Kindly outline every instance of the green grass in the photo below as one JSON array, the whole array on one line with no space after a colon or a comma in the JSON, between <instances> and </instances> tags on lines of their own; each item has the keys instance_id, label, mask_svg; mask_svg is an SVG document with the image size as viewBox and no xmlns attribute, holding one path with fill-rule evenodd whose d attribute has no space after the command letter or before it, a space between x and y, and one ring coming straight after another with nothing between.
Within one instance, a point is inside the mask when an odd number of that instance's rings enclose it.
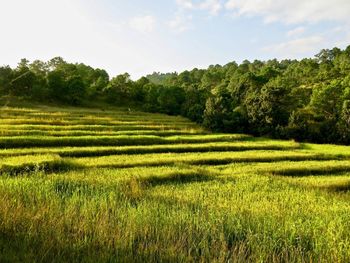
<instances>
[{"instance_id":1,"label":"green grass","mask_svg":"<svg viewBox=\"0 0 350 263\"><path fill-rule=\"evenodd\" d=\"M24 124L12 125L0 125L0 129L3 131L8 131L12 129L17 130L38 130L49 131L79 131L81 130L90 131L136 131L144 130L149 131L160 131L179 130L192 131L197 129L195 126L191 127L186 126L184 127L177 127L177 125L118 125L98 125L92 124L88 125L74 124L70 125L49 125L45 124L39 125L41 124L33 125Z\"/></svg>"},{"instance_id":2,"label":"green grass","mask_svg":"<svg viewBox=\"0 0 350 263\"><path fill-rule=\"evenodd\" d=\"M104 109L62 108L43 106L25 108L4 108L0 113L0 262L350 262L350 148L346 146L300 144L293 141L281 141L236 134L211 134L183 118L137 112L126 113L123 109Z\"/></svg>"},{"instance_id":3,"label":"green grass","mask_svg":"<svg viewBox=\"0 0 350 263\"><path fill-rule=\"evenodd\" d=\"M195 129L193 130L162 130L158 131L150 130L129 130L121 131L115 130L117 131L111 130L94 131L86 130L59 130L55 131L35 129L18 130L13 129L9 130L1 130L0 136L8 137L11 136L50 136L57 137L68 136L66 137L73 136L106 136L129 135L151 135L164 137L165 136L186 135L206 133L205 131L201 132Z\"/></svg>"},{"instance_id":4,"label":"green grass","mask_svg":"<svg viewBox=\"0 0 350 263\"><path fill-rule=\"evenodd\" d=\"M300 153L292 151L285 151L281 152L277 151L246 151L243 155L242 152L217 152L195 153L185 153L180 155L171 153L165 154L149 154L135 155L131 159L129 155L121 155L98 157L75 158L70 160L81 166L92 167L119 168L141 166L151 166L170 165L178 163L197 165L216 165L234 163L268 162L276 162L288 160L293 161L316 160L323 160L329 158L326 156L315 154Z\"/></svg>"},{"instance_id":5,"label":"green grass","mask_svg":"<svg viewBox=\"0 0 350 263\"><path fill-rule=\"evenodd\" d=\"M290 150L297 149L300 147L298 143L290 142L282 142L278 141L264 140L265 141L250 142L238 141L230 142L190 143L157 145L133 146L107 146L85 147L57 147L35 148L21 148L0 150L0 157L28 155L35 154L57 154L63 157L81 157L102 156L126 154L132 155L133 154L158 153L177 153L212 152L261 150Z\"/></svg>"},{"instance_id":6,"label":"green grass","mask_svg":"<svg viewBox=\"0 0 350 263\"><path fill-rule=\"evenodd\" d=\"M118 135L116 136L66 136L61 138L46 136L27 136L5 137L7 136L0 137L0 148L41 147L68 146L116 146L139 145L169 144L197 143L214 142L244 140L250 137L243 135L200 135L174 136L164 137L148 135Z\"/></svg>"},{"instance_id":7,"label":"green grass","mask_svg":"<svg viewBox=\"0 0 350 263\"><path fill-rule=\"evenodd\" d=\"M47 173L57 171L64 171L75 166L67 161L66 161L56 155L25 155L18 157L12 157L4 158L0 160L0 174L3 175L15 176L20 175L31 173L41 172L45 172Z\"/></svg>"}]
</instances>

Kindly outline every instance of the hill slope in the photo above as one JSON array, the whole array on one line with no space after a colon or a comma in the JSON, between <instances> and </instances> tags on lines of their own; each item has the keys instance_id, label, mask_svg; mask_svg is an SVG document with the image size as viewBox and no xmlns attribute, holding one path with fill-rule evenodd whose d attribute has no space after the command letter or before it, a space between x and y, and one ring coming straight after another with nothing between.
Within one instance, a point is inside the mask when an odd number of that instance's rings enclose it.
<instances>
[{"instance_id":1,"label":"hill slope","mask_svg":"<svg viewBox=\"0 0 350 263\"><path fill-rule=\"evenodd\" d=\"M350 193L350 147L341 146L301 144L290 141L280 141L235 134L211 134L183 118L121 110L107 111L88 109L43 107L25 108L2 107L0 117L0 262L106 262L110 261L127 262L168 262L201 261L205 262L280 261L329 261L348 262L350 258Z\"/></svg>"}]
</instances>

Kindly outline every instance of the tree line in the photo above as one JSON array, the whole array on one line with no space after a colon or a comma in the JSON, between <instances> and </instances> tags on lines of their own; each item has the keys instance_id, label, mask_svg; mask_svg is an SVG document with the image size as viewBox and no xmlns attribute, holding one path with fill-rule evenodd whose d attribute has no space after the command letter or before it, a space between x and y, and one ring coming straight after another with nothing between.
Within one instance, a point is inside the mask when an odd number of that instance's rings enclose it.
<instances>
[{"instance_id":1,"label":"tree line","mask_svg":"<svg viewBox=\"0 0 350 263\"><path fill-rule=\"evenodd\" d=\"M83 64L71 64L58 57L46 62L38 61L30 62L23 58L14 70L8 66L0 67L0 94L27 97L31 99L53 101L74 105L95 100L104 101L114 105L137 105L150 112L158 112L173 115L182 115L214 131L247 133L259 136L270 136L276 138L292 138L297 140L324 143L337 143L350 144L350 46L343 50L337 48L321 50L314 58L307 58L300 60L292 60L244 61L240 64L233 62L223 65L213 65L206 69L195 69L178 73L154 73L133 82L127 73L119 75L111 79L105 70L93 68Z\"/></svg>"}]
</instances>

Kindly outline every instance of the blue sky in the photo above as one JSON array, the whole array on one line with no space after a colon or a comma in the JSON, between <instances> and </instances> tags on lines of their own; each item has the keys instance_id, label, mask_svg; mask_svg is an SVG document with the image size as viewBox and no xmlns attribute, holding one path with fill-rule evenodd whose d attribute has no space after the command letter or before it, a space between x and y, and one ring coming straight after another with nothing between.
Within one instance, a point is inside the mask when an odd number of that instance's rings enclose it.
<instances>
[{"instance_id":1,"label":"blue sky","mask_svg":"<svg viewBox=\"0 0 350 263\"><path fill-rule=\"evenodd\" d=\"M2 35L0 43L0 65L8 65L15 66L21 58L47 60L56 56L61 56L69 62L80 62L106 69L112 76L129 71L134 79L154 71L169 72L195 68L205 68L212 64L225 64L232 61L279 58L277 59L311 57L323 48L330 48L337 46L343 48L350 44L350 0L292 0L137 0L0 0L0 31Z\"/></svg>"}]
</instances>

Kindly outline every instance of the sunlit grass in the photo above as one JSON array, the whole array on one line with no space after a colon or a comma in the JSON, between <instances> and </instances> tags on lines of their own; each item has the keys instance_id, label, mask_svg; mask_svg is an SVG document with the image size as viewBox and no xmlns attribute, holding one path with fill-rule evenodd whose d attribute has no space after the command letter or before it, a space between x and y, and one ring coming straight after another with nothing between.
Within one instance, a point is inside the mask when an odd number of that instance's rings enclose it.
<instances>
[{"instance_id":1,"label":"sunlit grass","mask_svg":"<svg viewBox=\"0 0 350 263\"><path fill-rule=\"evenodd\" d=\"M0 131L0 136L8 137L11 136L49 136L58 137L67 136L65 137L74 136L106 136L129 135L150 135L159 136L166 137L164 136L185 135L198 134L202 133L205 134L206 132L195 129L171 130L161 130L157 131L151 130L124 130L126 131L110 130L91 131L89 130L58 130L54 131L46 130L34 129L16 130L12 129L10 130L4 130Z\"/></svg>"},{"instance_id":2,"label":"sunlit grass","mask_svg":"<svg viewBox=\"0 0 350 263\"><path fill-rule=\"evenodd\" d=\"M1 111L0 140L0 262L350 262L350 152L347 146L300 144L293 141L283 141L240 135L211 134L182 118L155 114L106 109L56 108L43 106L28 108L6 108Z\"/></svg>"},{"instance_id":3,"label":"sunlit grass","mask_svg":"<svg viewBox=\"0 0 350 263\"><path fill-rule=\"evenodd\" d=\"M63 157L79 157L100 156L104 156L122 154L134 154L157 153L180 153L203 152L245 151L256 150L273 150L278 151L299 149L299 144L294 142L284 141L272 141L267 141L248 142L242 141L206 143L167 144L163 145L129 146L108 146L86 147L63 147L29 148L5 149L0 150L0 156L15 156L35 154L57 154Z\"/></svg>"},{"instance_id":4,"label":"sunlit grass","mask_svg":"<svg viewBox=\"0 0 350 263\"><path fill-rule=\"evenodd\" d=\"M164 137L148 135L130 135L102 136L67 136L59 138L60 137L42 136L25 136L5 137L7 136L0 137L0 148L10 148L33 147L43 147L66 146L116 146L139 145L169 144L188 143L194 143L217 142L229 141L244 140L248 138L248 136L242 135L216 135L199 135L177 136L172 136Z\"/></svg>"}]
</instances>

